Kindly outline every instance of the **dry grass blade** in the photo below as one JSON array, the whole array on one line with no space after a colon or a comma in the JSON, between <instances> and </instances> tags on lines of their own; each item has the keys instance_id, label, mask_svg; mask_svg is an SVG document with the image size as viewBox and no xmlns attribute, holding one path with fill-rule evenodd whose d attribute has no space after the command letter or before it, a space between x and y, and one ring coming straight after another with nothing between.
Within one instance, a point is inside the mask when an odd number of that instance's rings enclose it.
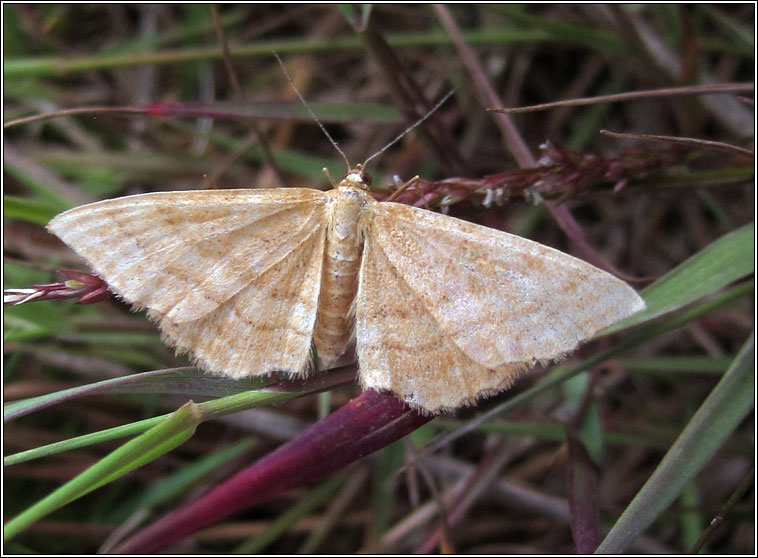
<instances>
[{"instance_id":1,"label":"dry grass blade","mask_svg":"<svg viewBox=\"0 0 758 558\"><path fill-rule=\"evenodd\" d=\"M627 134L605 130L600 130L598 133L611 137L626 139L634 139L646 141L656 141L692 147L697 147L741 155L747 157L754 157L754 151L734 145L716 141L693 138L686 138L670 136L646 134Z\"/></svg>"},{"instance_id":2,"label":"dry grass blade","mask_svg":"<svg viewBox=\"0 0 758 558\"><path fill-rule=\"evenodd\" d=\"M623 101L673 96L716 93L727 93L750 92L754 91L754 83L729 83L728 84L698 85L629 92L605 95L600 95L595 97L567 99L553 102L521 107L497 108L487 108L487 111L512 114L548 110L564 107L592 105L600 103L619 102Z\"/></svg>"}]
</instances>

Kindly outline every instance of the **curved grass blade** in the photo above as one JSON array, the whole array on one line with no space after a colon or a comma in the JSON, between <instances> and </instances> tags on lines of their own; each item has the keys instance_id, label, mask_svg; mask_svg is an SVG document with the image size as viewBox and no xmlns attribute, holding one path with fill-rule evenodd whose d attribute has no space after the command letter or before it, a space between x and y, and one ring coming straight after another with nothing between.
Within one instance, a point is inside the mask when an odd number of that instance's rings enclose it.
<instances>
[{"instance_id":1,"label":"curved grass blade","mask_svg":"<svg viewBox=\"0 0 758 558\"><path fill-rule=\"evenodd\" d=\"M195 403L189 402L173 413L159 424L140 436L126 443L73 479L8 522L4 529L4 540L8 540L35 522L70 502L108 483L172 450L193 435L196 427L202 420L202 414Z\"/></svg>"},{"instance_id":2,"label":"curved grass blade","mask_svg":"<svg viewBox=\"0 0 758 558\"><path fill-rule=\"evenodd\" d=\"M234 443L221 449L210 452L206 455L159 480L145 490L137 494L132 498L119 505L112 518L123 521L130 515L140 510L150 510L180 497L193 487L198 481L247 451L255 445L251 438L244 438Z\"/></svg>"},{"instance_id":3,"label":"curved grass blade","mask_svg":"<svg viewBox=\"0 0 758 558\"><path fill-rule=\"evenodd\" d=\"M167 375L177 378L177 373L194 369L190 367L182 368L158 370L110 379L94 383L58 391L53 393L11 402L3 405L3 421L7 422L62 402L69 401L83 396L106 393L124 393L119 389L131 384L133 390L139 392L151 392L155 385L154 379L158 376Z\"/></svg>"},{"instance_id":4,"label":"curved grass blade","mask_svg":"<svg viewBox=\"0 0 758 558\"><path fill-rule=\"evenodd\" d=\"M350 366L344 369L302 380L273 384L261 389L242 392L197 404L206 420L217 418L255 407L267 405L293 398L331 389L354 382L354 371ZM144 432L166 419L170 415L163 415L53 443L17 453L4 457L3 465L7 466L94 444Z\"/></svg>"},{"instance_id":5,"label":"curved grass blade","mask_svg":"<svg viewBox=\"0 0 758 558\"><path fill-rule=\"evenodd\" d=\"M628 318L601 332L602 336L647 321L684 306L708 294L713 292L754 271L754 244L755 228L753 222L721 237L682 263L642 291L641 295L645 300L647 308L643 311Z\"/></svg>"},{"instance_id":6,"label":"curved grass blade","mask_svg":"<svg viewBox=\"0 0 758 558\"><path fill-rule=\"evenodd\" d=\"M112 394L139 393L186 395L196 397L200 396L221 397L262 388L271 380L265 377L254 377L238 380L210 376L192 367L175 368L151 371L111 379L63 390L53 393L4 404L4 423L53 405L85 396L108 393Z\"/></svg>"},{"instance_id":7,"label":"curved grass blade","mask_svg":"<svg viewBox=\"0 0 758 558\"><path fill-rule=\"evenodd\" d=\"M208 47L190 48L134 53L87 56L7 58L4 62L4 77L11 80L31 77L60 76L100 69L108 69L149 64L172 64L204 60L215 60L222 57L223 51L215 45ZM265 41L259 40L249 44L236 45L231 51L234 57L269 56L272 51L282 54L329 52L344 50L362 51L363 41L359 35L350 36L312 39L280 39ZM527 29L487 29L468 31L463 35L469 44L489 44L542 42L550 38L544 31ZM422 32L387 34L387 41L396 48L425 46L450 45L450 39L446 34L437 30Z\"/></svg>"},{"instance_id":8,"label":"curved grass blade","mask_svg":"<svg viewBox=\"0 0 758 558\"><path fill-rule=\"evenodd\" d=\"M629 505L597 549L595 553L624 553L628 547L679 495L684 486L697 474L750 410L753 403L754 391L754 368L755 348L753 332L738 354L730 368L699 408L679 437L666 454L657 468Z\"/></svg>"}]
</instances>

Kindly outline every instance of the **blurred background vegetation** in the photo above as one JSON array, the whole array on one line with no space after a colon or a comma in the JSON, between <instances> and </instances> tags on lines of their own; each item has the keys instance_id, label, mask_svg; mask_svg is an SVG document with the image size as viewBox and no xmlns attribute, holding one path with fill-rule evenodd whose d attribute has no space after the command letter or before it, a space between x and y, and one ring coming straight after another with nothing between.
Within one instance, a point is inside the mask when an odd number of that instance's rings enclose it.
<instances>
[{"instance_id":1,"label":"blurred background vegetation","mask_svg":"<svg viewBox=\"0 0 758 558\"><path fill-rule=\"evenodd\" d=\"M400 469L431 438L453 430L526 389L550 372L550 367L523 378L513 390L430 423L409 437L346 469L339 481L293 492L201 532L173 551L228 552L242 544L269 553L317 552L334 554L356 552L572 553L588 551L584 519L596 512L602 533L613 526L725 372L744 365L752 347L754 300L750 281L755 203L753 156L735 150L677 147L668 143L622 140L600 136L598 130L695 138L751 148L754 133L753 94L683 95L551 109L512 116L513 129L488 111L488 83L504 107L631 91L754 80L754 5L403 5L349 6L306 4L218 5L219 35L210 5L112 4L4 4L4 121L79 107L83 111L6 127L4 146L4 288L55 281L57 268L86 268L43 225L59 211L90 201L140 192L218 187L329 187L322 166L339 177L345 164L297 100L272 51L279 53L295 83L353 164L378 151L451 89L455 94L435 115L371 164L378 194L394 189L393 176L434 181L515 171L546 142L590 156L629 162L629 147L649 165L615 180L581 165L556 190L525 189L501 204L484 207L484 190L434 197L430 208L528 237L580 256L595 252L640 290L734 230L742 235L706 253L711 268L728 274L721 284L711 283L716 271L676 285L689 304L708 294L715 302L710 310L674 329L655 330L637 347L500 414L406 469ZM53 512L5 545L6 552L94 553L128 525L147 522L230 475L359 392L354 386L232 415L202 425L191 439L169 454ZM43 301L4 309L4 395L8 402L143 371L183 365L145 318L113 299L93 306ZM718 451L692 479L682 469L683 489L663 512L648 511L649 526L630 549L655 553L687 552L699 545L713 553L754 553L754 417L742 413L716 443ZM189 397L162 393L100 395L64 402L5 424L5 456L178 409ZM120 445L112 441L5 467L4 501L5 519L13 517ZM582 348L574 358L586 358L610 346L608 338ZM710 532L707 525L721 512L725 520ZM743 290L719 300L722 287ZM560 214L547 210L541 199L550 198ZM589 475L583 493L576 474ZM718 410L740 406L726 399ZM233 56L225 64L224 40Z\"/></svg>"}]
</instances>

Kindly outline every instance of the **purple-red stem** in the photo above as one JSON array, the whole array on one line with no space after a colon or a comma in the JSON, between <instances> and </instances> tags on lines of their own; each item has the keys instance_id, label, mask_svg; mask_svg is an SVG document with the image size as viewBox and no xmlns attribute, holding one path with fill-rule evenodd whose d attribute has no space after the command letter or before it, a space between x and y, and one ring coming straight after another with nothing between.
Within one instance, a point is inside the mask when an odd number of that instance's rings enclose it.
<instances>
[{"instance_id":1,"label":"purple-red stem","mask_svg":"<svg viewBox=\"0 0 758 558\"><path fill-rule=\"evenodd\" d=\"M124 554L156 552L202 528L213 524L242 509L263 503L287 491L313 482L403 437L433 418L411 409L390 393L368 390L339 409L200 498L170 513L136 534L111 552Z\"/></svg>"}]
</instances>

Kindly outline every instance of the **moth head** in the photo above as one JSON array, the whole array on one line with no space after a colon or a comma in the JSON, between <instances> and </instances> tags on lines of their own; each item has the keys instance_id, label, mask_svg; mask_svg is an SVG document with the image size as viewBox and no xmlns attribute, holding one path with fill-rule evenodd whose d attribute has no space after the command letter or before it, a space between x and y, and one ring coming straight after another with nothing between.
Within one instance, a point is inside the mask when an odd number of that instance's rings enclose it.
<instances>
[{"instance_id":1,"label":"moth head","mask_svg":"<svg viewBox=\"0 0 758 558\"><path fill-rule=\"evenodd\" d=\"M366 190L368 190L371 184L371 177L365 170L363 165L359 164L353 168L348 170L344 173L342 181L340 183L341 186L348 186L357 187Z\"/></svg>"}]
</instances>

